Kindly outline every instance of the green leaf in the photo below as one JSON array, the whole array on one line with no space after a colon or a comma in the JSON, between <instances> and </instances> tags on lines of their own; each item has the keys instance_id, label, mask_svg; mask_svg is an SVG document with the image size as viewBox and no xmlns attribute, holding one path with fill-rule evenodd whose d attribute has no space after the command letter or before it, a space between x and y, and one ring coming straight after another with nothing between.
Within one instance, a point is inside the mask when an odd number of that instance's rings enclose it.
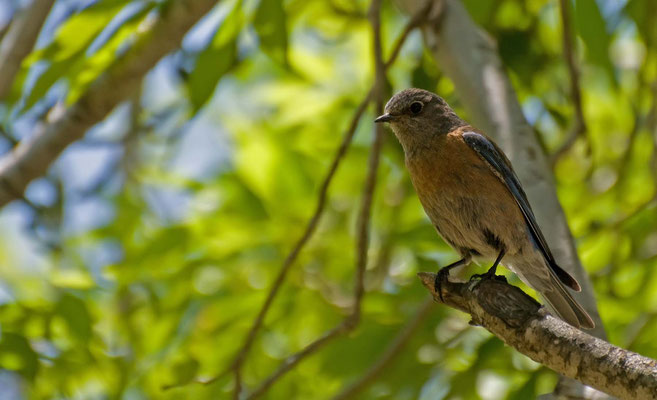
<instances>
[{"instance_id":1,"label":"green leaf","mask_svg":"<svg viewBox=\"0 0 657 400\"><path fill-rule=\"evenodd\" d=\"M97 3L70 17L63 25L58 28L52 43L46 47L34 53L31 59L45 59L53 61L58 61L73 57L88 46L125 5L125 1L115 0L105 0Z\"/></svg>"},{"instance_id":2,"label":"green leaf","mask_svg":"<svg viewBox=\"0 0 657 400\"><path fill-rule=\"evenodd\" d=\"M56 313L63 318L71 333L75 338L84 343L88 342L92 334L92 319L84 302L78 298L68 293L62 296L56 306Z\"/></svg>"},{"instance_id":3,"label":"green leaf","mask_svg":"<svg viewBox=\"0 0 657 400\"><path fill-rule=\"evenodd\" d=\"M75 101L83 94L90 84L112 65L117 58L117 53L123 44L136 34L137 28L142 22L148 13L155 7L156 3L149 3L145 7L126 19L123 23L114 33L101 48L88 58L79 60L67 75L71 81L67 101L69 104Z\"/></svg>"},{"instance_id":4,"label":"green leaf","mask_svg":"<svg viewBox=\"0 0 657 400\"><path fill-rule=\"evenodd\" d=\"M275 61L287 67L288 65L287 53L288 41L288 34L286 24L287 20L285 11L281 0L261 0L255 15L253 24L260 41L261 49Z\"/></svg>"},{"instance_id":5,"label":"green leaf","mask_svg":"<svg viewBox=\"0 0 657 400\"><path fill-rule=\"evenodd\" d=\"M607 32L606 25L598 6L595 0L577 0L575 7L575 20L578 33L581 37L586 45L588 58L594 63L604 68L612 82L616 82L614 73L614 69L609 56L609 48L611 41L611 35Z\"/></svg>"},{"instance_id":6,"label":"green leaf","mask_svg":"<svg viewBox=\"0 0 657 400\"><path fill-rule=\"evenodd\" d=\"M38 358L36 353L31 347L27 339L23 336L14 333L2 331L1 335L0 344L0 368L10 370L16 371L30 380L34 380L38 369Z\"/></svg>"},{"instance_id":7,"label":"green leaf","mask_svg":"<svg viewBox=\"0 0 657 400\"><path fill-rule=\"evenodd\" d=\"M31 108L36 102L44 96L54 83L67 74L75 63L85 58L85 52L88 47L98 35L125 5L125 1L115 0L106 0L93 5L68 19L57 31L53 42L44 48L35 52L26 59L23 68L28 70L38 61L49 61L50 65L40 76L26 95L27 99L22 108L24 110ZM17 88L12 90L12 97L8 100L13 103L17 100L16 96L21 94L20 87L25 81L17 79L14 84ZM27 75L21 74L23 78Z\"/></svg>"},{"instance_id":8,"label":"green leaf","mask_svg":"<svg viewBox=\"0 0 657 400\"><path fill-rule=\"evenodd\" d=\"M75 59L69 59L71 58L53 62L39 77L31 88L22 109L25 110L29 109L48 92L52 85L67 73L75 63Z\"/></svg>"},{"instance_id":9,"label":"green leaf","mask_svg":"<svg viewBox=\"0 0 657 400\"><path fill-rule=\"evenodd\" d=\"M187 83L190 99L194 113L201 109L212 95L220 79L237 64L237 39L244 22L242 10L242 2L238 1L231 12L224 20L219 27L212 42L199 55L194 69L189 76Z\"/></svg>"},{"instance_id":10,"label":"green leaf","mask_svg":"<svg viewBox=\"0 0 657 400\"><path fill-rule=\"evenodd\" d=\"M497 2L490 0L464 0L463 2L470 15L475 22L480 25L487 25L494 15L495 7Z\"/></svg>"},{"instance_id":11,"label":"green leaf","mask_svg":"<svg viewBox=\"0 0 657 400\"><path fill-rule=\"evenodd\" d=\"M654 23L654 17L657 12L657 2L650 0L630 0L625 7L625 11L635 22L640 33L643 37L649 48L657 39L657 24Z\"/></svg>"},{"instance_id":12,"label":"green leaf","mask_svg":"<svg viewBox=\"0 0 657 400\"><path fill-rule=\"evenodd\" d=\"M191 358L186 360L177 362L172 366L172 372L175 376L173 384L178 385L187 383L191 381L195 378L199 368L200 364L196 359Z\"/></svg>"},{"instance_id":13,"label":"green leaf","mask_svg":"<svg viewBox=\"0 0 657 400\"><path fill-rule=\"evenodd\" d=\"M419 63L412 71L411 79L413 87L424 88L434 91L437 86L438 78L429 74L424 67L422 63Z\"/></svg>"},{"instance_id":14,"label":"green leaf","mask_svg":"<svg viewBox=\"0 0 657 400\"><path fill-rule=\"evenodd\" d=\"M536 397L536 382L539 375L541 371L537 369L530 377L519 389L514 392L510 393L508 399L511 400L520 400L534 398Z\"/></svg>"}]
</instances>

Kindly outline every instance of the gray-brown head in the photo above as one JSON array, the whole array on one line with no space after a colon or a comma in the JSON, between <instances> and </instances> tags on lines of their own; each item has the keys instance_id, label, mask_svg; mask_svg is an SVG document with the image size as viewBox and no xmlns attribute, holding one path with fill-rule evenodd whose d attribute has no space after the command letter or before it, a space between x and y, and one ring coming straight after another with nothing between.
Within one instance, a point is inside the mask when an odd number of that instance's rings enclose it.
<instances>
[{"instance_id":1,"label":"gray-brown head","mask_svg":"<svg viewBox=\"0 0 657 400\"><path fill-rule=\"evenodd\" d=\"M411 150L414 145L426 145L427 142L460 126L468 124L460 119L441 97L429 91L415 88L410 88L395 94L388 102L385 107L385 113L377 118L374 122L389 122L392 129L406 151Z\"/></svg>"}]
</instances>

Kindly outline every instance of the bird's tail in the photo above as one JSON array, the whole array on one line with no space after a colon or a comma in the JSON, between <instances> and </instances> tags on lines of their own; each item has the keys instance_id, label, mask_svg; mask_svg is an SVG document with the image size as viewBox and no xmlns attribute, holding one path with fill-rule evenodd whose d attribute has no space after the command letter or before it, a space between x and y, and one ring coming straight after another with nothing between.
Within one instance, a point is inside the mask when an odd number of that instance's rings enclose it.
<instances>
[{"instance_id":1,"label":"bird's tail","mask_svg":"<svg viewBox=\"0 0 657 400\"><path fill-rule=\"evenodd\" d=\"M550 274L549 279L526 273L533 268L524 268L515 266L514 270L520 274L523 280L540 293L541 297L546 301L548 308L560 318L575 327L585 329L591 329L595 327L593 320L580 304L577 303L568 290L552 270L546 267Z\"/></svg>"},{"instance_id":2,"label":"bird's tail","mask_svg":"<svg viewBox=\"0 0 657 400\"><path fill-rule=\"evenodd\" d=\"M540 291L540 293L550 307L551 311L553 311L563 320L576 327L584 329L591 329L595 327L593 320L580 304L577 303L568 290L551 271L550 281L546 288Z\"/></svg>"}]
</instances>

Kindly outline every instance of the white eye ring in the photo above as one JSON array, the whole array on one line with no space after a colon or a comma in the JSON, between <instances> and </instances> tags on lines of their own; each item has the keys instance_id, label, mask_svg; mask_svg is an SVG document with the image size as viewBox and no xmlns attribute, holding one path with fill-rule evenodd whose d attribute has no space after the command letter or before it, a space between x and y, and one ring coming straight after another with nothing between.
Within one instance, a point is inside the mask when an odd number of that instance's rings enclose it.
<instances>
[{"instance_id":1,"label":"white eye ring","mask_svg":"<svg viewBox=\"0 0 657 400\"><path fill-rule=\"evenodd\" d=\"M423 107L423 103L418 101L414 101L409 107L412 114L418 114L422 111Z\"/></svg>"}]
</instances>

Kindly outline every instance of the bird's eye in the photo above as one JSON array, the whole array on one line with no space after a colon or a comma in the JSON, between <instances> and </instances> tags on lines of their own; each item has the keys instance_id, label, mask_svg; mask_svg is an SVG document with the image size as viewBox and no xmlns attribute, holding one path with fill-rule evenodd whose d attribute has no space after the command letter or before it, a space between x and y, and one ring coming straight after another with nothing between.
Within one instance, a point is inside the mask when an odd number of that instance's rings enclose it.
<instances>
[{"instance_id":1,"label":"bird's eye","mask_svg":"<svg viewBox=\"0 0 657 400\"><path fill-rule=\"evenodd\" d=\"M418 114L422 111L423 105L423 103L416 101L417 102L413 102L410 106L410 111L414 114Z\"/></svg>"}]
</instances>

